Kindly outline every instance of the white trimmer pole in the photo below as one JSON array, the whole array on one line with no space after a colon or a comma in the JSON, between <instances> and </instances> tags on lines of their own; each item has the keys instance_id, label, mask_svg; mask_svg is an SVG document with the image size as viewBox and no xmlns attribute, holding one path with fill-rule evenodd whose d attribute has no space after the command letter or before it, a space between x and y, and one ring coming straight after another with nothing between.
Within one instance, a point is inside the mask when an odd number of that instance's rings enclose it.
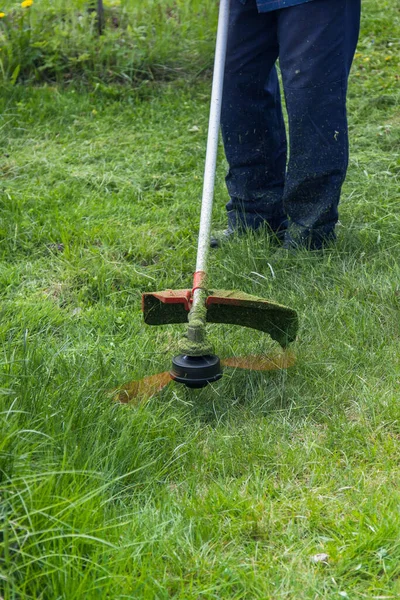
<instances>
[{"instance_id":1,"label":"white trimmer pole","mask_svg":"<svg viewBox=\"0 0 400 600\"><path fill-rule=\"evenodd\" d=\"M221 112L226 53L228 33L229 11L230 0L220 0L217 37L216 44L212 90L210 108L209 123L205 165L201 211L196 268L196 272L206 272L208 255L210 244L212 212L217 158ZM201 289L195 289L193 300L193 309L202 299Z\"/></svg>"}]
</instances>

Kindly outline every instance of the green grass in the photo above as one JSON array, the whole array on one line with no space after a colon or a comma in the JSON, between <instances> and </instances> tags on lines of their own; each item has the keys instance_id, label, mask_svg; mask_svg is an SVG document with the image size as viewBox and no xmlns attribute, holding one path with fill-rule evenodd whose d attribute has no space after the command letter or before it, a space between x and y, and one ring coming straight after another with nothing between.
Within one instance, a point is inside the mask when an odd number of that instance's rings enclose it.
<instances>
[{"instance_id":1,"label":"green grass","mask_svg":"<svg viewBox=\"0 0 400 600\"><path fill-rule=\"evenodd\" d=\"M233 247L213 253L210 269L214 287L235 288L282 302L299 310L302 328L294 347L297 365L286 373L227 373L221 382L200 392L190 392L173 384L151 400L134 407L112 405L106 391L125 382L168 368L183 327L149 328L143 325L139 302L142 291L189 286L194 267L207 120L209 81L184 79L136 86L7 87L1 93L0 342L0 595L4 600L108 598L351 599L400 597L400 406L399 318L400 296L400 138L398 61L400 14L394 2L364 1L363 31L352 77L349 106L352 158L343 194L337 247L322 254L301 253L283 260L264 238L242 239ZM221 356L274 351L274 344L259 333L226 327L210 327L210 338ZM221 148L214 217L216 227L224 225L224 162ZM317 553L329 554L326 564L311 561Z\"/></svg>"}]
</instances>

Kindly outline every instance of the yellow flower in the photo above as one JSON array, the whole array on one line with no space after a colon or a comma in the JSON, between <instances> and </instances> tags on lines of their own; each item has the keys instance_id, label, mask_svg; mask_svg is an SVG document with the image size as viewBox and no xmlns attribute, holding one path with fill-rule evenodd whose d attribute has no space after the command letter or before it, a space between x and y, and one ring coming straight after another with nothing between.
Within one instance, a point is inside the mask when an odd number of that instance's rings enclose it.
<instances>
[{"instance_id":1,"label":"yellow flower","mask_svg":"<svg viewBox=\"0 0 400 600\"><path fill-rule=\"evenodd\" d=\"M27 8L33 5L33 0L25 0L21 3L21 7L23 8Z\"/></svg>"},{"instance_id":2,"label":"yellow flower","mask_svg":"<svg viewBox=\"0 0 400 600\"><path fill-rule=\"evenodd\" d=\"M0 12L0 18L4 18L6 15L4 12Z\"/></svg>"}]
</instances>

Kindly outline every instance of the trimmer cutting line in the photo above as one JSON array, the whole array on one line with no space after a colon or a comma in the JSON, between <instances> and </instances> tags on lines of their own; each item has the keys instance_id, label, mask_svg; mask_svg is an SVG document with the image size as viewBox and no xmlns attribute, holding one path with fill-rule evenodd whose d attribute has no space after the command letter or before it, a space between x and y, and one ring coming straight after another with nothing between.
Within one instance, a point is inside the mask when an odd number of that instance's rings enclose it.
<instances>
[{"instance_id":1,"label":"trimmer cutting line","mask_svg":"<svg viewBox=\"0 0 400 600\"><path fill-rule=\"evenodd\" d=\"M267 333L285 349L296 337L298 326L297 312L289 308L242 292L209 289L207 278L207 261L210 244L212 210L218 143L228 29L229 9L229 0L221 0L220 5L209 123L196 267L192 289L170 290L143 294L142 305L145 322L150 325L162 325L188 322L188 331L179 346L180 354L173 359L170 373L162 373L124 386L116 398L122 401L126 398L142 394L147 390L151 395L163 387L172 379L191 388L201 388L222 378L221 362L206 337L206 323L225 323L248 327ZM238 368L249 368L259 370L270 370L274 368L286 368L293 363L293 358L286 355L272 359L261 357L230 358L224 364Z\"/></svg>"}]
</instances>

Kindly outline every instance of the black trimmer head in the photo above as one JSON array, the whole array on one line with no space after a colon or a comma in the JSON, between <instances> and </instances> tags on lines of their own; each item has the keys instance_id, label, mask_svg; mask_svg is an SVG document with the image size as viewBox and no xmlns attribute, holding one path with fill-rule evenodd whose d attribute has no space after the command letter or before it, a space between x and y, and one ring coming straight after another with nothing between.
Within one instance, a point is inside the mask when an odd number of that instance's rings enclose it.
<instances>
[{"instance_id":1,"label":"black trimmer head","mask_svg":"<svg viewBox=\"0 0 400 600\"><path fill-rule=\"evenodd\" d=\"M171 378L177 382L182 383L189 388L202 388L210 383L218 381L222 376L222 370L219 357L215 355L195 356L180 355L173 358L170 374Z\"/></svg>"}]
</instances>

